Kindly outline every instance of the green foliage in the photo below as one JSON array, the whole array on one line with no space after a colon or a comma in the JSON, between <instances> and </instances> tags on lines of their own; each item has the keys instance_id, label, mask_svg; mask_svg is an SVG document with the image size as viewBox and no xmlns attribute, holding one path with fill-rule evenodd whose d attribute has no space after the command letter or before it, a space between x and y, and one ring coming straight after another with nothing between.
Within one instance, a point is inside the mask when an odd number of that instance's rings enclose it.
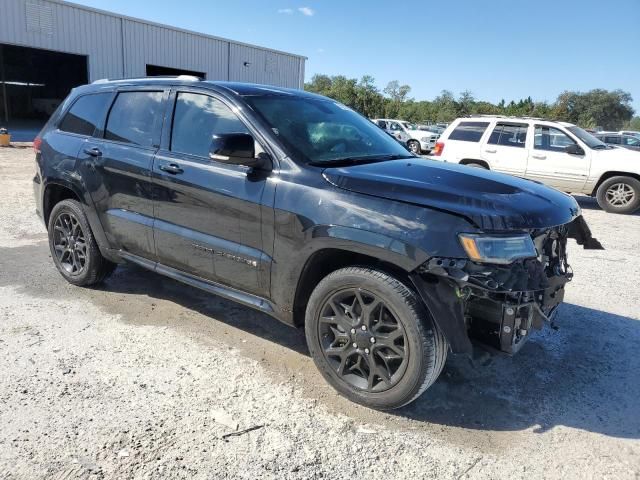
<instances>
[{"instance_id":1,"label":"green foliage","mask_svg":"<svg viewBox=\"0 0 640 480\"><path fill-rule=\"evenodd\" d=\"M640 131L640 116L636 116L631 119L625 124L624 129L638 131Z\"/></svg>"},{"instance_id":2,"label":"green foliage","mask_svg":"<svg viewBox=\"0 0 640 480\"><path fill-rule=\"evenodd\" d=\"M599 127L611 130L617 130L623 127L640 130L640 116L632 119L631 94L619 90L609 91L601 89L596 89L585 93L566 91L560 94L555 103L534 102L531 97L507 103L504 99L497 104L475 99L471 91L464 91L456 98L452 92L444 90L432 101L417 101L409 97L411 90L410 85L402 85L397 81L389 82L382 92L376 87L374 78L369 75L363 76L360 81L342 76L330 76L318 74L313 76L310 82L305 84L305 89L334 99L360 112L370 118L382 117L391 118L399 118L415 122L450 122L458 117L475 114L496 114L512 116L529 116L568 121L589 128Z\"/></svg>"}]
</instances>

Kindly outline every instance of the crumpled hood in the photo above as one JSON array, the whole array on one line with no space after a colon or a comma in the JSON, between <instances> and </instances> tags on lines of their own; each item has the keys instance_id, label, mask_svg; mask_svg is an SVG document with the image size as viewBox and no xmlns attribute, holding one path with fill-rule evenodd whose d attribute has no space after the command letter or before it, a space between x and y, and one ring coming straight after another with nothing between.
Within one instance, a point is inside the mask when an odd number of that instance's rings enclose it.
<instances>
[{"instance_id":1,"label":"crumpled hood","mask_svg":"<svg viewBox=\"0 0 640 480\"><path fill-rule=\"evenodd\" d=\"M456 164L448 164L420 158L413 158L344 167L326 168L323 173L326 179L337 187L360 193L424 206L463 216L482 230L491 231L544 228L569 223L580 214L580 208L573 197L539 183L503 174Z\"/></svg>"}]
</instances>

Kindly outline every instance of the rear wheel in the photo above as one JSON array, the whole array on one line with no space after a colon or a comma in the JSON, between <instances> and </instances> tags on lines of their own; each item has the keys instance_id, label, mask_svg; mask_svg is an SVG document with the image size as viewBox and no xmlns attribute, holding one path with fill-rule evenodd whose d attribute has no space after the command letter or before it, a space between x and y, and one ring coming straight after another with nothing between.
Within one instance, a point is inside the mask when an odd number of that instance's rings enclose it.
<instances>
[{"instance_id":1,"label":"rear wheel","mask_svg":"<svg viewBox=\"0 0 640 480\"><path fill-rule=\"evenodd\" d=\"M410 140L408 143L409 150L413 153L419 155L421 152L421 147L419 142L414 140Z\"/></svg>"},{"instance_id":2,"label":"rear wheel","mask_svg":"<svg viewBox=\"0 0 640 480\"><path fill-rule=\"evenodd\" d=\"M413 401L437 379L446 361L447 343L415 293L394 277L382 272L363 267L350 267L335 271L323 279L312 293L307 306L305 331L309 349L316 365L327 381L340 393L351 400L369 407L384 410L398 408Z\"/></svg>"},{"instance_id":3,"label":"rear wheel","mask_svg":"<svg viewBox=\"0 0 640 480\"><path fill-rule=\"evenodd\" d=\"M57 269L68 282L80 286L87 286L99 283L111 274L117 265L105 259L100 252L83 209L77 200L63 200L54 206L49 218L48 227L49 242L51 254Z\"/></svg>"},{"instance_id":4,"label":"rear wheel","mask_svg":"<svg viewBox=\"0 0 640 480\"><path fill-rule=\"evenodd\" d=\"M598 203L603 210L612 213L629 214L640 208L640 181L632 177L622 176L615 176L604 181L599 187L597 191L596 196Z\"/></svg>"}]
</instances>

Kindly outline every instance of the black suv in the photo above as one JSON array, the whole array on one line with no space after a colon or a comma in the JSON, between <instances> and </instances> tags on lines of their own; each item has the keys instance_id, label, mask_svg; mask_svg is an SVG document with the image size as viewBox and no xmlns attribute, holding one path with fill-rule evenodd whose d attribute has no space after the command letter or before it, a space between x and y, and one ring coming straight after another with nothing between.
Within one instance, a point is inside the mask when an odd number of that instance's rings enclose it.
<instances>
[{"instance_id":1,"label":"black suv","mask_svg":"<svg viewBox=\"0 0 640 480\"><path fill-rule=\"evenodd\" d=\"M355 401L377 409L393 409L411 402L437 379L448 353L471 353L473 339L504 352L515 353L534 328L540 328L563 299L564 284L572 278L566 251L569 236L587 248L602 248L589 232L574 198L534 182L465 166L439 163L414 156L367 119L334 100L300 91L249 84L200 81L177 77L96 82L73 90L35 140L37 170L34 181L37 210L47 225L52 258L65 280L83 287L103 281L119 263L130 262L264 312L291 325L304 326L311 355L322 374L340 393Z\"/></svg>"}]
</instances>

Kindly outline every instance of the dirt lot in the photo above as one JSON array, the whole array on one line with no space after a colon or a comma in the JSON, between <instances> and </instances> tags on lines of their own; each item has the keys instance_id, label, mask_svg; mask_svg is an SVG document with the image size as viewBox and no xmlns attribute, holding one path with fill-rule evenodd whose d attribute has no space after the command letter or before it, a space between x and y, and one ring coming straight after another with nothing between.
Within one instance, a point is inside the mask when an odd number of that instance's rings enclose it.
<instances>
[{"instance_id":1,"label":"dirt lot","mask_svg":"<svg viewBox=\"0 0 640 480\"><path fill-rule=\"evenodd\" d=\"M0 479L145 478L384 478L582 478L640 478L640 255L640 216L623 217L602 213L591 199L580 199L587 220L607 251L582 251L572 243L569 256L576 274L554 327L537 333L515 358L492 357L478 351L473 360L451 357L440 380L415 403L393 414L378 413L347 402L325 384L307 354L303 334L263 315L132 266L123 266L99 289L82 289L66 284L51 263L44 229L35 216L31 188L33 157L31 149L0 148ZM224 438L225 433L260 426L249 433Z\"/></svg>"}]
</instances>

